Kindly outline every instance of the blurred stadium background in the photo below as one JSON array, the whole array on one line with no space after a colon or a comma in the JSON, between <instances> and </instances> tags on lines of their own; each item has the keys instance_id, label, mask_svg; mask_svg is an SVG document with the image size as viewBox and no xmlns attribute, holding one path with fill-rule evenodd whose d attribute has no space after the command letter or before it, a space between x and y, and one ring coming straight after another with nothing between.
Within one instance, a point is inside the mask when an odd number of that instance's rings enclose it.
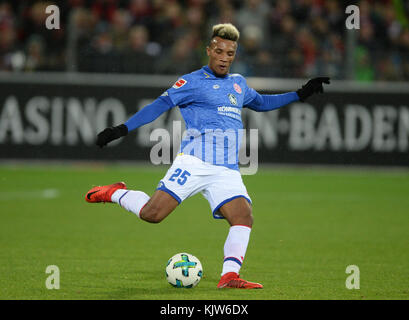
<instances>
[{"instance_id":1,"label":"blurred stadium background","mask_svg":"<svg viewBox=\"0 0 409 320\"><path fill-rule=\"evenodd\" d=\"M205 48L209 41L211 25L222 22L232 22L240 28L241 36L237 57L232 69L248 78L248 83L260 92L275 93L297 90L309 77L330 76L333 81L326 89L327 95L312 98L305 104L296 103L274 113L258 114L244 110L243 120L247 128L257 128L259 132L259 155L261 163L286 163L408 166L409 134L409 2L399 0L369 1L300 0L286 1L219 1L197 0L186 1L108 0L71 0L54 2L36 1L0 1L0 87L2 91L0 121L0 158L73 159L109 159L110 155L92 148L96 133L109 125L121 123L172 85L178 76L199 68L207 63ZM149 150L155 142L149 138L154 128L165 128L172 132L173 120L182 120L176 108L155 122L138 130L136 140L127 139L114 147L116 160L148 160ZM347 30L345 8L350 4L358 5L360 12L360 29ZM46 7L53 4L59 5L60 29L49 30L45 26L47 16ZM131 152L136 146L141 152Z\"/></svg>"},{"instance_id":2,"label":"blurred stadium background","mask_svg":"<svg viewBox=\"0 0 409 320\"><path fill-rule=\"evenodd\" d=\"M218 0L128 0L6 1L0 0L0 223L0 299L377 299L408 299L409 151L409 2L403 0L355 1L315 0ZM234 292L215 293L227 225L212 221L205 201L198 196L188 200L162 224L152 228L108 206L88 206L83 200L84 193L93 185L125 180L131 188L144 190L151 194L168 165L155 166L150 161L151 147L159 141L150 134L155 128L164 128L174 135L179 128L174 121L182 119L176 108L102 151L94 145L96 134L105 127L121 123L172 85L179 76L208 64L205 52L212 24L230 22L239 28L241 35L236 60L231 71L243 74L252 88L263 93L277 93L296 90L310 77L329 76L332 80L324 95L314 96L305 103L294 103L285 108L264 114L243 111L245 128L258 129L258 175L243 177L254 202L255 225L244 274L250 280L263 282L265 291L250 295ZM194 293L174 292L161 277L166 259L183 249L201 258L206 277ZM351 264L359 265L364 279L360 290L345 290L345 267ZM44 289L46 265L60 266L62 277L60 291ZM360 8L360 30L347 30L345 7L352 3ZM56 4L60 10L60 30L45 29L46 8ZM150 253L140 244L149 242ZM164 144L178 144L171 138Z\"/></svg>"},{"instance_id":3,"label":"blurred stadium background","mask_svg":"<svg viewBox=\"0 0 409 320\"><path fill-rule=\"evenodd\" d=\"M349 79L361 81L409 81L409 10L407 1L399 0L362 1L284 0L211 1L207 0L187 0L183 1L147 0L69 0L56 2L38 1L2 1L0 5L0 23L1 33L0 70L11 71L67 71L111 73L178 74L188 73L207 63L205 52L212 24L229 21L238 26L242 34L237 60L232 71L248 76L294 78L304 78L325 74L334 79ZM361 19L360 30L349 34L345 27L346 5L354 3L359 6ZM51 4L58 4L61 15L61 30L51 32L44 28L46 16L45 8ZM345 68L349 63L353 64L356 68ZM357 38L348 43L350 37Z\"/></svg>"}]
</instances>

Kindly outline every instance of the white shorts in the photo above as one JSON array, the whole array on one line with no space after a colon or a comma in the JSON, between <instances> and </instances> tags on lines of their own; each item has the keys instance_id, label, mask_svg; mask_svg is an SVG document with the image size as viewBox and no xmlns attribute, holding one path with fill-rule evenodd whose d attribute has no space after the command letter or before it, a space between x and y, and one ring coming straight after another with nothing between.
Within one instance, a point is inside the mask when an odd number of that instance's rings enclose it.
<instances>
[{"instance_id":1,"label":"white shorts","mask_svg":"<svg viewBox=\"0 0 409 320\"><path fill-rule=\"evenodd\" d=\"M164 177L159 183L157 190L161 190L170 194L180 203L184 200L200 192L209 202L214 218L219 219L224 219L219 210L219 208L228 202L236 198L243 197L251 204L251 200L243 183L240 172L226 167L209 164L194 156L179 154L175 159L172 165Z\"/></svg>"}]
</instances>

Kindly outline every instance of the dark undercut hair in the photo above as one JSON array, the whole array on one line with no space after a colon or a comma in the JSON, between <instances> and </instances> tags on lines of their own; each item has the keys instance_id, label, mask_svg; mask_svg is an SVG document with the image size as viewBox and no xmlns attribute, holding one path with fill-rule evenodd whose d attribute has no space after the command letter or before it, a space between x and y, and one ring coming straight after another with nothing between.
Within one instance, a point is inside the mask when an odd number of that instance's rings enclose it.
<instances>
[{"instance_id":1,"label":"dark undercut hair","mask_svg":"<svg viewBox=\"0 0 409 320\"><path fill-rule=\"evenodd\" d=\"M240 34L236 27L230 23L227 23L223 24L218 24L213 26L212 40L215 37L219 37L223 39L230 40L237 42L240 36Z\"/></svg>"}]
</instances>

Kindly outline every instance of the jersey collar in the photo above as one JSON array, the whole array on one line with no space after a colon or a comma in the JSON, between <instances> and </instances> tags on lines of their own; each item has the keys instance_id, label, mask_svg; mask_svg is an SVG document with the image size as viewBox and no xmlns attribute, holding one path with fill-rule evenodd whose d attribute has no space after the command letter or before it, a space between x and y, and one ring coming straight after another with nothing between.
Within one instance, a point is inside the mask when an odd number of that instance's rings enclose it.
<instances>
[{"instance_id":1,"label":"jersey collar","mask_svg":"<svg viewBox=\"0 0 409 320\"><path fill-rule=\"evenodd\" d=\"M202 69L204 72L206 78L211 78L209 77L214 78L223 79L228 77L230 75L228 74L224 76L219 76L215 75L211 69L210 69L208 65L205 66L203 66Z\"/></svg>"}]
</instances>

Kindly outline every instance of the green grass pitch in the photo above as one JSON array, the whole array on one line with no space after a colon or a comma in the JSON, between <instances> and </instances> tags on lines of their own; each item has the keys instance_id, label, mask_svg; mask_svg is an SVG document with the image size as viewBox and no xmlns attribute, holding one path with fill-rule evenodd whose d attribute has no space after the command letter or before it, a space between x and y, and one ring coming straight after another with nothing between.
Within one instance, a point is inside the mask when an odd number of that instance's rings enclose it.
<instances>
[{"instance_id":1,"label":"green grass pitch","mask_svg":"<svg viewBox=\"0 0 409 320\"><path fill-rule=\"evenodd\" d=\"M216 290L222 266L223 246L228 230L227 221L213 219L208 203L200 194L188 199L160 224L148 224L114 204L89 204L84 201L85 192L94 185L125 181L130 189L143 190L151 195L168 166L78 166L74 165L54 166L4 166L0 167L0 299L159 299L163 300L188 299L218 299L229 300L252 299L409 299L409 172L404 172L263 168L256 175L243 178L253 202L254 224L246 257L241 273L243 278L264 284L264 290ZM165 268L168 258L183 250L201 259L205 276L195 289L177 289L170 286L165 279ZM45 285L48 275L45 268L50 265L57 265L60 271L60 290L48 290ZM350 265L358 265L360 273L360 289L347 289L345 283L348 276L345 269Z\"/></svg>"}]
</instances>

